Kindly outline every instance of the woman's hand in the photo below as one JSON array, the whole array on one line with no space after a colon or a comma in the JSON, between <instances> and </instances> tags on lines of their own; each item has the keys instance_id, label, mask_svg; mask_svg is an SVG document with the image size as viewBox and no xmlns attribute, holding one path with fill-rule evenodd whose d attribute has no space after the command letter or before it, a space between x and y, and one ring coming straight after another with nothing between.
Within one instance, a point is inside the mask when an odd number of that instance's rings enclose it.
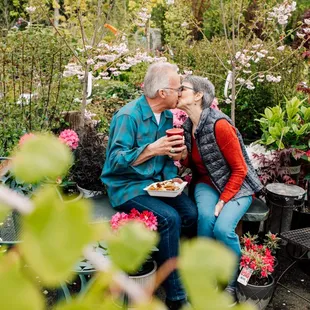
<instances>
[{"instance_id":1,"label":"woman's hand","mask_svg":"<svg viewBox=\"0 0 310 310\"><path fill-rule=\"evenodd\" d=\"M214 214L217 218L218 217L223 208L225 204L226 203L222 200L219 200L215 207L215 211Z\"/></svg>"}]
</instances>

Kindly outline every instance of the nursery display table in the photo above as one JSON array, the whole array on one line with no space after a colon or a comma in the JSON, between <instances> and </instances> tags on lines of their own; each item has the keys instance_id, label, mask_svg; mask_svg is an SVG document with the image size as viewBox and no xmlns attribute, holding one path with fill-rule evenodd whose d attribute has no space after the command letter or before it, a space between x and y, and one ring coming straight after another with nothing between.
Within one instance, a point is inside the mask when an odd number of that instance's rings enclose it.
<instances>
[{"instance_id":1,"label":"nursery display table","mask_svg":"<svg viewBox=\"0 0 310 310\"><path fill-rule=\"evenodd\" d=\"M306 260L310 263L310 259L309 257L305 257L308 253L310 250L310 227L306 227L308 228L304 228L282 232L280 235L280 237L288 242L287 247L289 244L293 244L301 248L302 250L299 256L293 256L287 251L289 255L292 259L293 261L283 272L280 276L277 281L277 285L278 284L286 289L291 291L294 294L306 301L310 304L310 300L301 296L293 291L282 284L280 282L281 279L287 271L291 269L296 263L302 260Z\"/></svg>"}]
</instances>

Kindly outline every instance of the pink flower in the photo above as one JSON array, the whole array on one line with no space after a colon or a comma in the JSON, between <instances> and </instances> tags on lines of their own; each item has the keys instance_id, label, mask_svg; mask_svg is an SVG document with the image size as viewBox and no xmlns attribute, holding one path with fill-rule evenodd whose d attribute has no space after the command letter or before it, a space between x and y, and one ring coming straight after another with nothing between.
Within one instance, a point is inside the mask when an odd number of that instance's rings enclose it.
<instances>
[{"instance_id":1,"label":"pink flower","mask_svg":"<svg viewBox=\"0 0 310 310\"><path fill-rule=\"evenodd\" d=\"M147 211L143 211L141 215L140 213L140 219L146 226L149 230L157 230L157 224L158 226L157 217L152 213L154 212Z\"/></svg>"},{"instance_id":2,"label":"pink flower","mask_svg":"<svg viewBox=\"0 0 310 310\"><path fill-rule=\"evenodd\" d=\"M177 109L171 109L171 111L173 114L173 126L178 128L181 127L187 118L188 117L186 113L184 111Z\"/></svg>"},{"instance_id":3,"label":"pink flower","mask_svg":"<svg viewBox=\"0 0 310 310\"><path fill-rule=\"evenodd\" d=\"M113 215L110 221L110 224L113 230L117 230L120 226L127 222L128 222L129 218L128 220L129 215L123 212L122 213L118 212L114 215Z\"/></svg>"},{"instance_id":4,"label":"pink flower","mask_svg":"<svg viewBox=\"0 0 310 310\"><path fill-rule=\"evenodd\" d=\"M68 129L63 131L62 131L59 136L59 139L67 145L71 150L75 150L78 146L79 138L75 131Z\"/></svg>"},{"instance_id":5,"label":"pink flower","mask_svg":"<svg viewBox=\"0 0 310 310\"><path fill-rule=\"evenodd\" d=\"M18 145L21 147L26 141L35 137L35 134L31 133L27 133L29 134L24 134L20 139Z\"/></svg>"},{"instance_id":6,"label":"pink flower","mask_svg":"<svg viewBox=\"0 0 310 310\"><path fill-rule=\"evenodd\" d=\"M129 214L117 212L115 215L113 215L110 221L110 224L113 230L117 230L118 228L124 224L129 222L130 221L137 221L142 223L150 230L157 230L158 222L157 223L157 218L153 213L153 212L148 211L144 211L141 213L137 210L136 209L132 209Z\"/></svg>"},{"instance_id":7,"label":"pink flower","mask_svg":"<svg viewBox=\"0 0 310 310\"><path fill-rule=\"evenodd\" d=\"M309 157L310 157L310 151L309 149L306 153L306 156Z\"/></svg>"},{"instance_id":8,"label":"pink flower","mask_svg":"<svg viewBox=\"0 0 310 310\"><path fill-rule=\"evenodd\" d=\"M220 110L218 107L218 102L217 98L213 98L215 99L213 100L210 107L216 110Z\"/></svg>"}]
</instances>

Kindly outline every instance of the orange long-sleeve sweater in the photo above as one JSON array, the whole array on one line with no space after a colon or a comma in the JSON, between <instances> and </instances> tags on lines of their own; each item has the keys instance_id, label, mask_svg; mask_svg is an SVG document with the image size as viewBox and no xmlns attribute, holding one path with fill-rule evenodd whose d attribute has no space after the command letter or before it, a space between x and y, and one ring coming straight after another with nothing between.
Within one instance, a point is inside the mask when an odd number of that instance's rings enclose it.
<instances>
[{"instance_id":1,"label":"orange long-sleeve sweater","mask_svg":"<svg viewBox=\"0 0 310 310\"><path fill-rule=\"evenodd\" d=\"M247 174L247 167L235 129L227 120L223 119L217 121L215 127L215 135L217 143L221 151L231 170L231 175L223 191L220 195L220 199L227 202L235 196L239 190ZM192 149L187 158L181 163L188 167L194 166L197 174L196 184L199 183L205 183L213 187L214 187L209 176L205 166L200 156L195 138L192 135Z\"/></svg>"}]
</instances>

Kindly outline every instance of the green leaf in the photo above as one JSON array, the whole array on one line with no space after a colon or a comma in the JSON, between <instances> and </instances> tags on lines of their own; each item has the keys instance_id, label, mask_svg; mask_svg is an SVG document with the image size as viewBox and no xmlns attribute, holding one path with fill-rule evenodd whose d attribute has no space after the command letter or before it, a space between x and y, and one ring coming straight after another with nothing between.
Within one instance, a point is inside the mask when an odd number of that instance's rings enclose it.
<instances>
[{"instance_id":1,"label":"green leaf","mask_svg":"<svg viewBox=\"0 0 310 310\"><path fill-rule=\"evenodd\" d=\"M142 224L138 222L130 222L124 225L118 230L114 236L107 241L108 249L113 262L121 269L127 272L132 273L136 271L142 264L145 260L147 256L151 251L153 247L157 244L158 239L157 235L154 231L150 231Z\"/></svg>"},{"instance_id":2,"label":"green leaf","mask_svg":"<svg viewBox=\"0 0 310 310\"><path fill-rule=\"evenodd\" d=\"M270 136L267 138L266 145L269 145L275 142L277 140L271 136Z\"/></svg>"},{"instance_id":3,"label":"green leaf","mask_svg":"<svg viewBox=\"0 0 310 310\"><path fill-rule=\"evenodd\" d=\"M264 116L269 120L273 117L273 113L271 109L269 108L265 108L264 112L265 112Z\"/></svg>"},{"instance_id":4,"label":"green leaf","mask_svg":"<svg viewBox=\"0 0 310 310\"><path fill-rule=\"evenodd\" d=\"M215 241L201 238L195 240L184 242L181 248L181 255L179 259L179 265L181 276L187 292L188 292L194 309L199 310L206 309L206 299L213 309L226 309L229 303L228 296L220 291L215 289L218 284L227 284L233 275L237 264L237 258L232 252L228 250L222 245Z\"/></svg>"},{"instance_id":5,"label":"green leaf","mask_svg":"<svg viewBox=\"0 0 310 310\"><path fill-rule=\"evenodd\" d=\"M12 171L17 178L29 183L37 183L47 178L54 179L65 174L73 161L73 158L70 149L58 139L54 136L46 134L39 134L34 137L26 141L16 153L12 160Z\"/></svg>"},{"instance_id":6,"label":"green leaf","mask_svg":"<svg viewBox=\"0 0 310 310\"><path fill-rule=\"evenodd\" d=\"M43 283L51 286L56 285L63 281L72 274L73 267L82 254L82 249L91 241L92 231L90 224L91 218L89 201L83 200L71 203L64 203L60 199L55 186L46 186L37 194L34 200L35 208L34 212L29 215L24 217L24 221L21 248L23 254L28 264L34 267L36 272L40 277Z\"/></svg>"},{"instance_id":7,"label":"green leaf","mask_svg":"<svg viewBox=\"0 0 310 310\"><path fill-rule=\"evenodd\" d=\"M21 310L19 309L28 310L41 310L45 309L44 302L42 296L38 290L35 286L30 280L26 278L26 272L21 272L21 268L25 268L18 263L18 258L15 253L11 252L1 259L0 264L0 291L1 309L6 310Z\"/></svg>"}]
</instances>

